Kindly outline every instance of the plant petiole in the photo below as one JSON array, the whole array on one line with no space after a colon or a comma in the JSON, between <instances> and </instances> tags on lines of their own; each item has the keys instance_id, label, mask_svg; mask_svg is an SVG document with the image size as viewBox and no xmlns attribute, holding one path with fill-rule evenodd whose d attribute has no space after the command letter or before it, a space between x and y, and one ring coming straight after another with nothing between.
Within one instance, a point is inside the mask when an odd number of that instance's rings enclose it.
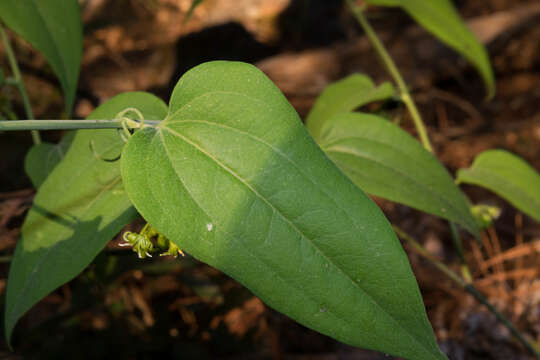
<instances>
[{"instance_id":1,"label":"plant petiole","mask_svg":"<svg viewBox=\"0 0 540 360\"><path fill-rule=\"evenodd\" d=\"M131 129L135 129L154 126L161 122L158 120L145 120L144 125L140 122L135 120L126 121L125 119L115 119L111 120L26 120L0 121L0 131L42 130L61 130L84 129L122 129L126 126Z\"/></svg>"}]
</instances>

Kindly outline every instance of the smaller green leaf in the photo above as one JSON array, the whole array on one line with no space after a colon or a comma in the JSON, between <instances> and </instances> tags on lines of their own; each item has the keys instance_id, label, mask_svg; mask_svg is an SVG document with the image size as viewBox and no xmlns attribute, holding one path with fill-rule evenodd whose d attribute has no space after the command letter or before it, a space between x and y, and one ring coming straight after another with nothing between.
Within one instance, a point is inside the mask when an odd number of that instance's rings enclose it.
<instances>
[{"instance_id":1,"label":"smaller green leaf","mask_svg":"<svg viewBox=\"0 0 540 360\"><path fill-rule=\"evenodd\" d=\"M71 146L61 161L49 174L39 188L33 204L21 228L21 238L18 242L11 265L8 278L4 322L5 335L8 342L14 327L19 318L35 304L56 288L75 277L88 265L111 238L136 216L136 212L124 190L120 174L120 162L106 162L98 157L110 158L121 153L124 143L114 128L100 130L80 130L75 133ZM148 93L124 93L110 100L99 107L87 118L92 119L112 119L121 111L129 107L136 107L148 119L156 120L165 118L168 109L161 100ZM91 142L95 143L96 156L89 147ZM42 171L38 176L44 176Z\"/></svg>"},{"instance_id":2,"label":"smaller green leaf","mask_svg":"<svg viewBox=\"0 0 540 360\"><path fill-rule=\"evenodd\" d=\"M66 98L65 107L69 115L74 101L82 54L82 25L78 0L0 0L0 20L28 42L44 55L59 79Z\"/></svg>"},{"instance_id":3,"label":"smaller green leaf","mask_svg":"<svg viewBox=\"0 0 540 360\"><path fill-rule=\"evenodd\" d=\"M349 112L369 103L387 99L395 95L394 89L392 83L386 82L377 87L368 76L361 74L353 74L328 86L317 99L312 109L306 119L306 126L311 136L317 140L320 136L321 130L327 120L332 116L338 113Z\"/></svg>"},{"instance_id":4,"label":"smaller green leaf","mask_svg":"<svg viewBox=\"0 0 540 360\"><path fill-rule=\"evenodd\" d=\"M360 113L336 114L328 120L323 130L320 145L330 159L358 186L367 193L406 205L460 224L474 235L479 235L479 227L470 212L466 197L455 184L451 176L436 158L422 147L414 138L394 124L378 116Z\"/></svg>"},{"instance_id":5,"label":"smaller green leaf","mask_svg":"<svg viewBox=\"0 0 540 360\"><path fill-rule=\"evenodd\" d=\"M26 155L24 165L25 170L35 188L38 189L52 171L65 155L74 138L75 132L73 131L67 133L58 144L46 143L44 142L33 146Z\"/></svg>"},{"instance_id":6,"label":"smaller green leaf","mask_svg":"<svg viewBox=\"0 0 540 360\"><path fill-rule=\"evenodd\" d=\"M488 189L505 199L526 214L540 222L540 174L523 159L509 152L502 150L488 150L478 155L469 169L460 169L457 174L457 179L458 183L466 183L480 186Z\"/></svg>"},{"instance_id":7,"label":"smaller green leaf","mask_svg":"<svg viewBox=\"0 0 540 360\"><path fill-rule=\"evenodd\" d=\"M465 57L477 70L483 78L486 88L488 98L494 97L495 89L495 80L488 54L485 48L477 39L464 22L450 0L366 0L367 3L383 6L398 6L404 9L414 20L444 43Z\"/></svg>"}]
</instances>

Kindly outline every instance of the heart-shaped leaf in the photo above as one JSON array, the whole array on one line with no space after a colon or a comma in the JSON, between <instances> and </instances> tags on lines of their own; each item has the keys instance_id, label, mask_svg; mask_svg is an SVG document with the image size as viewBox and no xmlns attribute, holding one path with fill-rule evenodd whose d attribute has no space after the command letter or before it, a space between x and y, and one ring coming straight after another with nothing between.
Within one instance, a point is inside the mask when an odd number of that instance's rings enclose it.
<instances>
[{"instance_id":1,"label":"heart-shaped leaf","mask_svg":"<svg viewBox=\"0 0 540 360\"><path fill-rule=\"evenodd\" d=\"M143 217L159 231L195 257L223 271L242 283L269 305L305 325L349 344L378 350L412 359L446 359L437 347L416 283L405 254L390 225L378 207L328 160L306 131L297 114L281 93L264 74L251 65L233 62L211 62L196 67L181 78L172 95L169 116L156 127L138 131L124 148L121 162L122 176L127 193Z\"/></svg>"},{"instance_id":2,"label":"heart-shaped leaf","mask_svg":"<svg viewBox=\"0 0 540 360\"><path fill-rule=\"evenodd\" d=\"M392 84L388 82L384 83L379 86L375 86L373 82L368 76L361 74L353 74L328 86L317 99L306 119L306 127L313 138L318 141L321 131L326 121L336 114L350 112L366 104L377 101L385 100L395 95L395 91Z\"/></svg>"},{"instance_id":3,"label":"heart-shaped leaf","mask_svg":"<svg viewBox=\"0 0 540 360\"><path fill-rule=\"evenodd\" d=\"M477 185L488 189L505 199L517 208L538 221L540 221L540 174L523 159L509 152L502 150L488 150L478 155L469 169L459 169L457 176L457 181L461 183L465 183Z\"/></svg>"},{"instance_id":4,"label":"heart-shaped leaf","mask_svg":"<svg viewBox=\"0 0 540 360\"><path fill-rule=\"evenodd\" d=\"M54 169L39 188L32 207L25 220L9 273L7 289L5 317L5 333L8 340L16 323L20 317L42 298L59 286L72 279L86 267L111 238L137 215L122 186L119 162L107 162L100 158L113 158L121 152L124 143L115 130L81 130L76 133L69 150L63 159ZM136 107L149 119L161 119L166 116L167 108L161 100L150 94L144 93L126 93L113 98L90 114L89 119L112 119L122 110L129 107ZM90 145L92 141L97 155L91 151Z\"/></svg>"},{"instance_id":5,"label":"heart-shaped leaf","mask_svg":"<svg viewBox=\"0 0 540 360\"><path fill-rule=\"evenodd\" d=\"M398 6L402 8L423 27L447 45L452 48L466 58L477 70L483 78L489 98L493 96L495 92L495 80L487 52L483 45L481 44L463 21L450 0L366 0L367 3L384 6Z\"/></svg>"},{"instance_id":6,"label":"heart-shaped leaf","mask_svg":"<svg viewBox=\"0 0 540 360\"><path fill-rule=\"evenodd\" d=\"M82 54L82 27L79 4L77 0L1 0L0 5L0 18L6 25L31 44L44 55L59 79L66 97L65 110L69 114L74 101Z\"/></svg>"},{"instance_id":7,"label":"heart-shaped leaf","mask_svg":"<svg viewBox=\"0 0 540 360\"><path fill-rule=\"evenodd\" d=\"M324 151L349 178L363 190L370 194L410 206L417 209L448 219L461 225L474 235L478 236L479 229L475 220L471 214L466 197L455 184L451 176L438 160L421 146L414 138L394 124L378 116L361 113L342 113L328 119L323 129L319 144Z\"/></svg>"}]
</instances>

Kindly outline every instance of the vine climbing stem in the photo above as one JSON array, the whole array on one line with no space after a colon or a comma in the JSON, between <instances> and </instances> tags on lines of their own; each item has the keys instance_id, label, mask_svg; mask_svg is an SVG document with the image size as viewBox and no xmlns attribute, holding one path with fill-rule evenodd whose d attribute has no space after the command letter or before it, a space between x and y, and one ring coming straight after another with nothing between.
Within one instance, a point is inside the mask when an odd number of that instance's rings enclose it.
<instances>
[{"instance_id":1,"label":"vine climbing stem","mask_svg":"<svg viewBox=\"0 0 540 360\"><path fill-rule=\"evenodd\" d=\"M17 88L21 96L25 112L28 119L33 120L35 119L30 103L28 95L15 56L7 35L2 24L0 22L0 34L12 73L13 77L10 83ZM35 129L31 129L31 133L34 144L41 144L41 138L39 132Z\"/></svg>"},{"instance_id":2,"label":"vine climbing stem","mask_svg":"<svg viewBox=\"0 0 540 360\"><path fill-rule=\"evenodd\" d=\"M144 124L140 121L132 120L124 117L120 119L104 120L24 120L0 121L0 131L42 130L62 130L85 129L123 129L125 128L134 129L151 126L155 126L161 122L158 120L145 120Z\"/></svg>"},{"instance_id":3,"label":"vine climbing stem","mask_svg":"<svg viewBox=\"0 0 540 360\"><path fill-rule=\"evenodd\" d=\"M401 99L407 108L416 128L421 142L426 150L433 153L433 149L424 123L414 101L402 76L395 63L380 39L369 23L364 13L364 7L356 6L354 0L347 0L347 3L355 16L358 22L363 29L366 35L389 73L395 82L399 90Z\"/></svg>"}]
</instances>

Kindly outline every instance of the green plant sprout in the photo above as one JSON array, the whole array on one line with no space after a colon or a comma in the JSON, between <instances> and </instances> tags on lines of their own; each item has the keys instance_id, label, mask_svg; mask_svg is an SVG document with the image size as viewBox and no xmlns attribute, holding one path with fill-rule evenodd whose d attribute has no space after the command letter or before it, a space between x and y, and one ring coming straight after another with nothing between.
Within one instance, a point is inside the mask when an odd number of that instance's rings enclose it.
<instances>
[{"instance_id":1,"label":"green plant sprout","mask_svg":"<svg viewBox=\"0 0 540 360\"><path fill-rule=\"evenodd\" d=\"M83 271L110 240L140 214L147 223L140 232L123 232L121 246L131 247L141 260L156 254L177 257L185 252L235 278L271 307L310 328L348 344L416 360L447 359L437 345L415 278L397 235L490 310L534 356L540 356L528 341L474 286L465 259L461 257L461 276L428 253L417 241L389 221L366 193L394 201L448 220L457 251L462 254L459 227L476 237L499 216L496 208L472 204L434 154L427 129L400 72L365 16L365 7L346 1L398 88L389 83L376 86L368 76L356 73L330 86L320 95L303 125L297 113L273 82L254 66L240 62L214 61L199 65L182 76L173 91L168 105L150 93L132 92L117 95L94 110L85 120L34 120L18 67L5 32L0 30L13 76L4 82L19 88L28 120L0 121L0 131L32 130L35 144L26 157L25 168L38 193L21 229L21 236L12 260L7 287L4 328L8 344L17 321L42 298ZM59 78L66 97L66 114L71 110L80 64L82 33L77 0L44 1L39 9L35 2L5 1L0 6L0 20L42 52ZM520 158L497 150L480 155L471 168L458 172L458 182L478 185L490 189L533 218L540 219L540 185L540 175ZM368 4L403 7L417 22L469 60L483 77L489 99L494 93L494 79L485 50L466 28L450 1L392 0L367 0ZM364 104L398 97L409 111L421 142L393 123L378 116L355 111ZM41 143L37 131L70 130L58 144ZM55 19L67 9L73 18L61 25ZM508 169L494 166L502 157L509 162Z\"/></svg>"}]
</instances>

